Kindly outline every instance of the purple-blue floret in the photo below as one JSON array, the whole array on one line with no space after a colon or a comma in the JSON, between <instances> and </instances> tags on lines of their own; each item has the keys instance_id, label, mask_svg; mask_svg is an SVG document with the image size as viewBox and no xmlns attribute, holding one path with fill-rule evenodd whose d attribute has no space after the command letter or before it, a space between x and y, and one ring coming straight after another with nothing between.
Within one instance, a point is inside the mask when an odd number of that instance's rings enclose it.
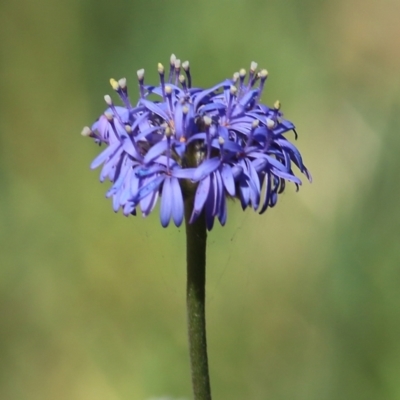
<instances>
[{"instance_id":1,"label":"purple-blue floret","mask_svg":"<svg viewBox=\"0 0 400 400\"><path fill-rule=\"evenodd\" d=\"M139 207L143 216L149 215L155 207L160 196L160 218L162 226L167 227L171 218L176 226L180 226L184 218L184 202L189 196L194 197L190 223L204 213L208 230L212 229L216 216L223 226L227 218L227 198L238 198L243 210L250 206L261 214L276 204L279 194L284 192L286 181L293 182L298 189L301 182L292 169L294 164L311 182L311 177L297 148L284 137L287 132L292 131L297 135L293 124L283 118L278 100L272 108L262 104L260 100L267 77L267 70L256 71L257 65L252 63L248 74L243 70L226 80L208 89L192 88L189 62L182 63L171 55L169 74L166 78L163 65L158 65L160 80L159 86L144 85L144 70L138 71L140 99L134 107L131 103L125 79L109 81L122 100L123 106L115 106L109 95L105 97L108 108L90 128L84 128L82 134L93 138L97 144L106 144L105 150L97 156L91 165L91 169L101 166L100 181L107 179L113 183L106 196L112 198L114 212L121 209L126 216L136 214Z\"/></svg>"}]
</instances>

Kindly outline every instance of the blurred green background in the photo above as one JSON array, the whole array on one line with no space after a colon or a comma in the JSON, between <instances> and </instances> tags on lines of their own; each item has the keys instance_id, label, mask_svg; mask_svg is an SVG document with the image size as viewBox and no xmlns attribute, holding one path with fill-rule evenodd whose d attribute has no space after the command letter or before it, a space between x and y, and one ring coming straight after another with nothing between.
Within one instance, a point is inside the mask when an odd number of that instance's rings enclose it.
<instances>
[{"instance_id":1,"label":"blurred green background","mask_svg":"<svg viewBox=\"0 0 400 400\"><path fill-rule=\"evenodd\" d=\"M269 104L280 98L286 117L296 123L300 137L297 143L314 178L312 186L306 182L297 195L291 185L281 197L276 208L261 216L250 211L243 213L238 204L230 204L227 226L215 228L209 236L207 313L211 377L214 399L370 400L400 399L400 156L400 4L398 0L263 1L259 0L184 1L2 0L0 7L0 183L0 400L142 400L164 395L191 399L186 336L184 229L160 227L158 212L145 219L115 215L104 195L110 183L99 184L97 171L90 171L88 166L100 149L79 134L83 126L91 124L104 109L103 95L112 91L107 80L126 76L134 94L136 70L145 67L147 82L157 80L156 62L167 64L171 53L190 60L196 86L211 86L254 60L271 73L262 100Z\"/></svg>"}]
</instances>

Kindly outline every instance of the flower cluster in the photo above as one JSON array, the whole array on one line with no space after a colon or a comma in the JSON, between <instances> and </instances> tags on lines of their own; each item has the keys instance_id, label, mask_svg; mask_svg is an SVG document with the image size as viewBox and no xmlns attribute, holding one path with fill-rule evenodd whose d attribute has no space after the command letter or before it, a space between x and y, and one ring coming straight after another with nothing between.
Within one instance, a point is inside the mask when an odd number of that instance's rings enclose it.
<instances>
[{"instance_id":1,"label":"flower cluster","mask_svg":"<svg viewBox=\"0 0 400 400\"><path fill-rule=\"evenodd\" d=\"M172 54L168 75L162 65L158 64L160 82L158 86L144 85L144 69L137 72L140 96L138 103L134 107L129 97L125 78L118 81L111 79L110 83L121 99L123 106L115 106L110 96L104 96L108 108L92 126L83 128L82 135L91 137L99 144L104 144L108 147L91 163L91 169L103 165L99 180L109 179L113 184L107 193L107 197L112 197L114 212L122 208L124 215L135 214L139 206L143 216L149 215L161 197L160 216L162 226L166 227L172 218L177 227L182 223L184 216L184 202L187 197L193 196L193 207L190 223L204 212L209 230L213 227L215 216L224 226L227 216L227 198L238 198L243 209L250 207L262 214L267 208L276 205L278 194L283 192L286 181L292 181L297 187L302 183L292 170L293 164L311 180L298 149L283 136L286 132L293 131L297 137L294 126L290 121L283 119L278 100L272 108L259 103L268 74L265 69L257 72L257 63L251 63L249 74L243 69L228 79L208 89L193 88L189 62L182 62Z\"/></svg>"}]
</instances>

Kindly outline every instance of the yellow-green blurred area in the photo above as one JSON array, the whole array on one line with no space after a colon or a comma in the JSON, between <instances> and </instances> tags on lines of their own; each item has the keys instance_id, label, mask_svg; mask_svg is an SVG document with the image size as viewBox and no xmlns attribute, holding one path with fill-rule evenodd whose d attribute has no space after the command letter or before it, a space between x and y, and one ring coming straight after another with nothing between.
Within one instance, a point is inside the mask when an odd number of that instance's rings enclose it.
<instances>
[{"instance_id":1,"label":"yellow-green blurred area","mask_svg":"<svg viewBox=\"0 0 400 400\"><path fill-rule=\"evenodd\" d=\"M211 379L214 399L329 400L394 400L400 398L400 49L399 1L293 0L285 1L237 0L203 1L3 0L0 5L0 97L0 400L144 400L157 397L191 398L185 310L185 228L161 228L157 211L146 219L115 214L105 195L110 183L98 183L99 170L89 170L90 161L101 151L92 141L79 136L83 126L91 124L105 109L103 94L112 94L109 78L127 77L132 99L137 100L136 70L146 68L146 83L157 82L157 62L167 64L171 53L190 61L195 86L211 86L254 61L270 72L262 102L270 104L279 99L286 117L295 122L300 137L296 143L314 177L313 185L305 181L298 194L290 184L275 208L261 216L251 211L242 212L239 202L230 203L226 227L217 226L209 235L207 279L207 320Z\"/></svg>"}]
</instances>

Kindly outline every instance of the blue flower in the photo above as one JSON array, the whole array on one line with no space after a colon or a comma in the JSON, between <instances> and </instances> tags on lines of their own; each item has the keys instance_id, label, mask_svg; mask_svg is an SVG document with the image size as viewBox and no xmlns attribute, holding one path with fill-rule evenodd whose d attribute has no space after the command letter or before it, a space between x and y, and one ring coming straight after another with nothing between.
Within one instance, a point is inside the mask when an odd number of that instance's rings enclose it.
<instances>
[{"instance_id":1,"label":"blue flower","mask_svg":"<svg viewBox=\"0 0 400 400\"><path fill-rule=\"evenodd\" d=\"M195 197L190 222L195 221L204 211L208 230L212 229L216 216L223 226L227 218L227 198L239 198L243 210L250 206L261 214L276 204L278 195L284 191L287 181L294 183L298 189L301 182L292 169L294 164L311 182L311 177L298 150L284 135L291 130L297 136L294 125L283 117L278 100L272 108L262 104L260 100L268 74L266 70L257 71L257 63L252 63L248 74L243 69L228 79L208 89L192 88L189 62L182 63L172 54L167 78L163 65L158 65L160 81L157 86L144 85L144 70L138 70L138 77L140 97L136 105L132 106L125 79L109 80L124 106L115 106L110 96L104 96L108 107L91 128L85 127L81 134L91 137L99 144L105 144L107 148L91 163L91 168L102 166L99 180L109 179L113 184L107 193L107 197L112 197L114 211L121 209L125 215L136 215L138 207L144 216L149 215L161 197L160 212L161 225L167 227L172 217L176 226L180 226L184 217L184 200L189 196Z\"/></svg>"}]
</instances>

